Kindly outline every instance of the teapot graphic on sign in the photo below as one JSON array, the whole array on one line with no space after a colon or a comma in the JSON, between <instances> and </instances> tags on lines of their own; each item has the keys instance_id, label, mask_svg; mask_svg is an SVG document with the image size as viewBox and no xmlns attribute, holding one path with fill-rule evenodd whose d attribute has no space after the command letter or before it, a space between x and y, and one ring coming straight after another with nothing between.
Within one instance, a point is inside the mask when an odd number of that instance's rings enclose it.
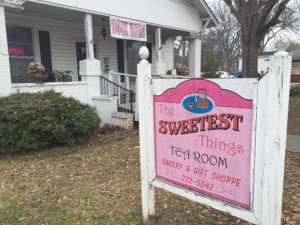
<instances>
[{"instance_id":1,"label":"teapot graphic on sign","mask_svg":"<svg viewBox=\"0 0 300 225\"><path fill-rule=\"evenodd\" d=\"M209 107L209 106L207 98L207 90L204 88L199 88L197 92L197 94L199 95L195 96L195 100L197 104L196 103L197 108L204 109L210 108Z\"/></svg>"}]
</instances>

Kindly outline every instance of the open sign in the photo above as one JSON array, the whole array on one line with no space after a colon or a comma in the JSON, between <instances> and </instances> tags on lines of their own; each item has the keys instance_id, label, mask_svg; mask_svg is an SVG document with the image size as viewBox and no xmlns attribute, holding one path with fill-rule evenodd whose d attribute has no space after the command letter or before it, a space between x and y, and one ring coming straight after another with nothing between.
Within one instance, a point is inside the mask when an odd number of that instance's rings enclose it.
<instances>
[{"instance_id":1,"label":"open sign","mask_svg":"<svg viewBox=\"0 0 300 225\"><path fill-rule=\"evenodd\" d=\"M18 45L13 45L15 46L9 46L8 51L9 55L12 56L24 56L24 49L23 47Z\"/></svg>"}]
</instances>

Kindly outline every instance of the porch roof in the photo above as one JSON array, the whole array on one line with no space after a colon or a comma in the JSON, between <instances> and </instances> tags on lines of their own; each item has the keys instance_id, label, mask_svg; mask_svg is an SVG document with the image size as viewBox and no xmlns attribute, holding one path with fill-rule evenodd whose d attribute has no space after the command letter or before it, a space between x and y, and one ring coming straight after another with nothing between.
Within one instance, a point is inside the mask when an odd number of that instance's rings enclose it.
<instances>
[{"instance_id":1,"label":"porch roof","mask_svg":"<svg viewBox=\"0 0 300 225\"><path fill-rule=\"evenodd\" d=\"M62 20L82 23L85 14L89 13L93 15L93 24L100 26L102 25L102 17L113 16L144 22L150 27L159 27L167 29L169 33L170 31L197 33L200 32L205 24L209 27L215 25L217 21L210 9L204 0L154 0L150 1L144 0L126 0L128 1L120 0L88 0L84 1L78 0L28 0L23 3L23 10L18 11L19 14Z\"/></svg>"}]
</instances>

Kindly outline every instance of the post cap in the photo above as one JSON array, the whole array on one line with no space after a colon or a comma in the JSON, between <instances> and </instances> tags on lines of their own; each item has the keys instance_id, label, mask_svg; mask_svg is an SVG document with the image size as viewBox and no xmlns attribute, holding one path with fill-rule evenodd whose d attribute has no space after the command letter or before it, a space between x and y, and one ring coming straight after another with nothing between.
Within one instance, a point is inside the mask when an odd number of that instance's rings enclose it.
<instances>
[{"instance_id":1,"label":"post cap","mask_svg":"<svg viewBox=\"0 0 300 225\"><path fill-rule=\"evenodd\" d=\"M139 57L140 57L142 61L146 61L149 55L149 51L146 46L142 46L139 51Z\"/></svg>"},{"instance_id":2,"label":"post cap","mask_svg":"<svg viewBox=\"0 0 300 225\"><path fill-rule=\"evenodd\" d=\"M280 52L285 52L288 47L289 47L290 43L291 36L290 36L289 32L285 30L282 30L278 32L275 36L275 46L279 53Z\"/></svg>"}]
</instances>

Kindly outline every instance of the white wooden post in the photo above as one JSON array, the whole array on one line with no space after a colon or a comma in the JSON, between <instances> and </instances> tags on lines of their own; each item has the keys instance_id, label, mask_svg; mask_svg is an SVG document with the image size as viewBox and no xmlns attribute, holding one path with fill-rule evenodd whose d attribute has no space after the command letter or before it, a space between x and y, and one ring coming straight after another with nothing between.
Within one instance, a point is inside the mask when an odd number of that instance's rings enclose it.
<instances>
[{"instance_id":1,"label":"white wooden post","mask_svg":"<svg viewBox=\"0 0 300 225\"><path fill-rule=\"evenodd\" d=\"M259 139L264 139L264 152L259 152L257 148L257 154L260 154L264 163L263 181L262 204L262 208L261 215L262 225L281 225L282 196L283 188L284 168L286 145L288 108L289 98L291 66L291 56L285 51L289 44L289 39L286 31L282 31L275 36L276 48L280 51L270 58L270 66L269 73L258 83L258 95L265 95L265 98L258 98L258 107L265 110L258 110L257 121L257 130L263 129L262 137L257 137L257 142L262 143Z\"/></svg>"},{"instance_id":2,"label":"white wooden post","mask_svg":"<svg viewBox=\"0 0 300 225\"><path fill-rule=\"evenodd\" d=\"M156 65L157 70L156 73L159 74L166 74L165 63L162 62L162 58L161 51L162 47L161 42L161 28L156 28L155 33L155 40L156 50L157 66Z\"/></svg>"},{"instance_id":3,"label":"white wooden post","mask_svg":"<svg viewBox=\"0 0 300 225\"><path fill-rule=\"evenodd\" d=\"M291 73L291 56L285 51L289 45L289 42L286 31L282 31L275 36L276 47L279 51L274 56L270 58L270 72L276 76L269 76L269 84L270 86L268 95L269 122L267 125L266 130L270 131L267 135L265 158L269 158L270 164L265 166L265 174L269 174L264 180L269 183L269 190L264 190L263 200L264 208L262 220L264 225L277 225L281 224L282 193L283 193L284 164L285 160L286 141L288 110ZM274 207L270 208L270 203ZM274 174L277 169L278 173Z\"/></svg>"},{"instance_id":4,"label":"white wooden post","mask_svg":"<svg viewBox=\"0 0 300 225\"><path fill-rule=\"evenodd\" d=\"M155 211L155 207L154 188L151 183L155 178L155 166L154 143L154 127L153 104L153 92L151 84L151 64L146 60L149 55L149 50L144 46L140 48L139 55L142 61L137 65L138 77L138 99L140 140L141 183L142 195L142 204L143 216L144 222L147 222L149 218L149 215L154 215Z\"/></svg>"},{"instance_id":5,"label":"white wooden post","mask_svg":"<svg viewBox=\"0 0 300 225\"><path fill-rule=\"evenodd\" d=\"M156 52L157 62L160 63L162 62L161 55L161 47L162 49L161 42L161 28L156 28L155 32L156 44Z\"/></svg>"},{"instance_id":6,"label":"white wooden post","mask_svg":"<svg viewBox=\"0 0 300 225\"><path fill-rule=\"evenodd\" d=\"M201 67L201 40L197 38L193 38L189 40L189 76L191 76L200 77Z\"/></svg>"},{"instance_id":7,"label":"white wooden post","mask_svg":"<svg viewBox=\"0 0 300 225\"><path fill-rule=\"evenodd\" d=\"M1 73L0 80L0 95L8 95L12 92L11 83L11 78L10 67L8 49L6 26L5 13L4 6L1 5L1 2L0 4L0 69Z\"/></svg>"},{"instance_id":8,"label":"white wooden post","mask_svg":"<svg viewBox=\"0 0 300 225\"><path fill-rule=\"evenodd\" d=\"M87 89L88 98L88 102L91 106L93 103L93 99L92 101L93 96L97 96L101 94L100 78L101 72L101 64L100 60L94 59L93 40L92 14L86 14L84 18L85 31L86 39L86 47L87 59L79 61L79 66L80 70L79 73L82 79L82 81L87 81L88 88Z\"/></svg>"},{"instance_id":9,"label":"white wooden post","mask_svg":"<svg viewBox=\"0 0 300 225\"><path fill-rule=\"evenodd\" d=\"M93 44L94 46L93 37L93 32L92 19L92 15L90 14L86 14L84 18L85 31L86 41L86 53L87 59L94 59L94 49Z\"/></svg>"}]
</instances>

